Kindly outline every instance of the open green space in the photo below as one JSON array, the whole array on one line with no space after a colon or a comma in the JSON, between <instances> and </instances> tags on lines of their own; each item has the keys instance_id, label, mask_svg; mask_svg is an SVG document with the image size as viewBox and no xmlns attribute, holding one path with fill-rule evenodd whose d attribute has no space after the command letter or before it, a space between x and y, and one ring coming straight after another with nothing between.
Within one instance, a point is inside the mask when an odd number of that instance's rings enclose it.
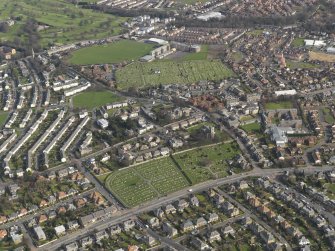
<instances>
[{"instance_id":1,"label":"open green space","mask_svg":"<svg viewBox=\"0 0 335 251\"><path fill-rule=\"evenodd\" d=\"M5 123L8 117L8 112L1 112L0 115L0 126L3 126Z\"/></svg>"},{"instance_id":2,"label":"open green space","mask_svg":"<svg viewBox=\"0 0 335 251\"><path fill-rule=\"evenodd\" d=\"M0 20L5 20L11 17L18 18L15 25L11 27L7 33L0 33L0 38L3 40L14 40L14 38L18 38L22 40L26 39L24 35L20 32L20 27L29 19L34 19L42 25L47 25L48 27L39 31L41 38L41 43L43 47L60 44L67 44L86 39L97 39L119 34L121 30L121 25L128 18L118 17L112 15L94 11L89 9L84 9L76 6L66 1L40 0L0 0Z\"/></svg>"},{"instance_id":3,"label":"open green space","mask_svg":"<svg viewBox=\"0 0 335 251\"><path fill-rule=\"evenodd\" d=\"M183 171L193 184L195 184L211 179L219 178L227 176L228 165L227 161L235 156L240 153L239 149L235 142L229 143L224 143L216 145L201 147L194 149L178 154L173 155L173 157L179 165L182 171Z\"/></svg>"},{"instance_id":4,"label":"open green space","mask_svg":"<svg viewBox=\"0 0 335 251\"><path fill-rule=\"evenodd\" d=\"M329 124L333 124L335 121L334 117L330 109L331 108L323 108L322 111L324 118L325 122Z\"/></svg>"},{"instance_id":5,"label":"open green space","mask_svg":"<svg viewBox=\"0 0 335 251\"><path fill-rule=\"evenodd\" d=\"M211 80L213 81L228 78L235 75L232 71L219 60L193 60L189 61L184 61L180 62L176 61L159 61L147 63L141 63L139 62L128 65L116 71L116 78L119 89L126 89L130 87L143 87L162 84L172 84L170 83L184 84L193 83L202 80Z\"/></svg>"},{"instance_id":6,"label":"open green space","mask_svg":"<svg viewBox=\"0 0 335 251\"><path fill-rule=\"evenodd\" d=\"M246 33L249 35L258 36L263 34L264 30L260 29L257 29L249 31Z\"/></svg>"},{"instance_id":7,"label":"open green space","mask_svg":"<svg viewBox=\"0 0 335 251\"><path fill-rule=\"evenodd\" d=\"M304 38L295 38L292 42L291 46L294 47L300 47L304 46Z\"/></svg>"},{"instance_id":8,"label":"open green space","mask_svg":"<svg viewBox=\"0 0 335 251\"><path fill-rule=\"evenodd\" d=\"M282 109L289 109L293 108L293 103L290 101L283 101L279 102L269 102L265 104L265 109L269 110Z\"/></svg>"},{"instance_id":9,"label":"open green space","mask_svg":"<svg viewBox=\"0 0 335 251\"><path fill-rule=\"evenodd\" d=\"M181 189L189 185L189 183L179 170L170 157L155 160L125 169L113 172L105 179L105 184L108 189L128 207L132 207L151 200L153 199Z\"/></svg>"},{"instance_id":10,"label":"open green space","mask_svg":"<svg viewBox=\"0 0 335 251\"><path fill-rule=\"evenodd\" d=\"M304 69L310 69L317 68L320 66L312 63L304 62L295 61L291 60L288 60L287 63L287 67L293 69L299 69L297 68Z\"/></svg>"},{"instance_id":11,"label":"open green space","mask_svg":"<svg viewBox=\"0 0 335 251\"><path fill-rule=\"evenodd\" d=\"M207 45L202 45L201 47L201 51L197 53L194 53L196 52L186 54L185 56L180 59L184 60L203 60L207 59L208 54L208 50L209 46Z\"/></svg>"},{"instance_id":12,"label":"open green space","mask_svg":"<svg viewBox=\"0 0 335 251\"><path fill-rule=\"evenodd\" d=\"M103 106L104 105L110 103L116 102L121 100L123 99L109 91L87 91L89 92L84 92L77 95L73 97L73 104L74 108L83 108L91 110L97 107Z\"/></svg>"},{"instance_id":13,"label":"open green space","mask_svg":"<svg viewBox=\"0 0 335 251\"><path fill-rule=\"evenodd\" d=\"M251 133L260 133L261 127L261 125L257 122L253 122L255 123L252 123L240 126L242 130L243 129L246 133L250 134Z\"/></svg>"},{"instance_id":14,"label":"open green space","mask_svg":"<svg viewBox=\"0 0 335 251\"><path fill-rule=\"evenodd\" d=\"M96 64L117 63L125 61L129 61L138 59L143 56L149 53L154 47L154 45L130 40L121 40L110 44L88 47L84 48L74 51L68 60L70 64L81 65Z\"/></svg>"}]
</instances>

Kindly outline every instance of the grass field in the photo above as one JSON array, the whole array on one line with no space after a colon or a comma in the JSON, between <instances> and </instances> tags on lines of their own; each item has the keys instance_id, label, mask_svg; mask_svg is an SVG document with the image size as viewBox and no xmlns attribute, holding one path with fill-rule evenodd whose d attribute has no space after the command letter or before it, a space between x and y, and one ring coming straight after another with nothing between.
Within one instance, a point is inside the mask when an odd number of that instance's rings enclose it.
<instances>
[{"instance_id":1,"label":"grass field","mask_svg":"<svg viewBox=\"0 0 335 251\"><path fill-rule=\"evenodd\" d=\"M6 112L0 112L0 126L3 126L5 123L8 117L8 113Z\"/></svg>"},{"instance_id":2,"label":"grass field","mask_svg":"<svg viewBox=\"0 0 335 251\"><path fill-rule=\"evenodd\" d=\"M269 102L265 104L265 109L269 110L282 109L288 109L293 108L293 106L292 102L288 101L283 101L281 102Z\"/></svg>"},{"instance_id":3,"label":"grass field","mask_svg":"<svg viewBox=\"0 0 335 251\"><path fill-rule=\"evenodd\" d=\"M228 165L226 160L230 159L240 153L240 152L235 142L231 143L225 143L217 145L204 147L199 148L182 153L176 154L173 156L181 168L189 179L191 180L192 184L195 184L211 179L219 178L227 176L227 171Z\"/></svg>"},{"instance_id":4,"label":"grass field","mask_svg":"<svg viewBox=\"0 0 335 251\"><path fill-rule=\"evenodd\" d=\"M304 38L295 38L292 42L291 46L294 47L300 47L304 46Z\"/></svg>"},{"instance_id":5,"label":"grass field","mask_svg":"<svg viewBox=\"0 0 335 251\"><path fill-rule=\"evenodd\" d=\"M17 37L24 39L19 31L20 28L25 21L29 18L33 18L42 24L48 25L48 28L39 32L43 46L46 46L54 44L67 44L76 41L87 39L103 38L109 36L119 34L121 30L120 24L127 20L126 18L113 16L109 14L99 13L91 10L78 7L66 1L40 0L0 0L0 20L5 20L12 16L16 17L20 16L22 19L17 24L10 28L9 33L0 33L0 38L3 40L11 40Z\"/></svg>"},{"instance_id":6,"label":"grass field","mask_svg":"<svg viewBox=\"0 0 335 251\"><path fill-rule=\"evenodd\" d=\"M195 53L189 53L185 55L185 56L180 59L183 60L203 60L207 59L209 46L207 45L202 45L201 47L201 51L197 53L193 52Z\"/></svg>"},{"instance_id":7,"label":"grass field","mask_svg":"<svg viewBox=\"0 0 335 251\"><path fill-rule=\"evenodd\" d=\"M292 61L294 60L288 60L287 63L287 67L293 69L301 68L302 69L311 69L320 67L318 65L306 62Z\"/></svg>"},{"instance_id":8,"label":"grass field","mask_svg":"<svg viewBox=\"0 0 335 251\"><path fill-rule=\"evenodd\" d=\"M245 124L247 125L242 125L241 127L245 132L249 134L252 133L260 133L261 127L259 123L257 122L253 122L255 123Z\"/></svg>"},{"instance_id":9,"label":"grass field","mask_svg":"<svg viewBox=\"0 0 335 251\"><path fill-rule=\"evenodd\" d=\"M181 189L188 186L189 183L179 170L170 157L154 160L126 169L114 172L107 177L105 183L107 188L128 207L132 207L156 198Z\"/></svg>"},{"instance_id":10,"label":"grass field","mask_svg":"<svg viewBox=\"0 0 335 251\"><path fill-rule=\"evenodd\" d=\"M170 61L160 61L148 63L134 63L116 71L116 79L118 84L118 88L122 89L126 89L133 86L142 87L163 84L169 84L173 83L182 84L193 83L202 80L219 80L230 77L234 75L232 71L218 60L193 60L189 61L176 62Z\"/></svg>"},{"instance_id":11,"label":"grass field","mask_svg":"<svg viewBox=\"0 0 335 251\"><path fill-rule=\"evenodd\" d=\"M326 62L333 63L335 62L335 55L327 54L326 53L310 51L309 54L309 60L313 61L313 60Z\"/></svg>"},{"instance_id":12,"label":"grass field","mask_svg":"<svg viewBox=\"0 0 335 251\"><path fill-rule=\"evenodd\" d=\"M135 60L149 53L154 47L154 45L130 40L120 40L120 41L106 45L88 47L80 49L72 53L71 57L68 60L69 63L77 65L99 64L112 63L119 63L119 62Z\"/></svg>"},{"instance_id":13,"label":"grass field","mask_svg":"<svg viewBox=\"0 0 335 251\"><path fill-rule=\"evenodd\" d=\"M118 96L117 96L111 92L107 91L87 91L89 92L84 92L77 95L73 97L73 104L74 108L83 108L91 110L96 107L99 107L109 103L117 102L123 99Z\"/></svg>"},{"instance_id":14,"label":"grass field","mask_svg":"<svg viewBox=\"0 0 335 251\"><path fill-rule=\"evenodd\" d=\"M333 124L335 121L334 116L332 114L331 110L328 108L323 108L322 111L324 118L325 122L329 124Z\"/></svg>"}]
</instances>

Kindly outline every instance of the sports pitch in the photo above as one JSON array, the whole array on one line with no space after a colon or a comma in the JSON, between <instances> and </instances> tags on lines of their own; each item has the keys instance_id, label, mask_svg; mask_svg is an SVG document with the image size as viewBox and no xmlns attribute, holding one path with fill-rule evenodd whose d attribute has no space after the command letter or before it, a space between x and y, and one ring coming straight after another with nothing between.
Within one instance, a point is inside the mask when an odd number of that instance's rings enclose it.
<instances>
[{"instance_id":1,"label":"sports pitch","mask_svg":"<svg viewBox=\"0 0 335 251\"><path fill-rule=\"evenodd\" d=\"M112 63L119 63L119 62L136 60L145 55L149 53L154 47L154 45L130 40L121 40L116 42L105 45L101 45L83 48L73 52L68 61L69 63L77 65L103 64Z\"/></svg>"}]
</instances>

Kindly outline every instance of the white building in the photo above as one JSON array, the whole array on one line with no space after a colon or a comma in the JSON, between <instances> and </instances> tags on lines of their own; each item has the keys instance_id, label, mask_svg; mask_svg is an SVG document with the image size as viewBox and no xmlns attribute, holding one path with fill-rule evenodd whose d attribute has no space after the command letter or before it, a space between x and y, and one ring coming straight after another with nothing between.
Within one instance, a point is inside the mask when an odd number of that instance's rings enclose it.
<instances>
[{"instance_id":1,"label":"white building","mask_svg":"<svg viewBox=\"0 0 335 251\"><path fill-rule=\"evenodd\" d=\"M99 119L97 122L97 123L102 129L106 129L107 128L109 124L107 120L105 119Z\"/></svg>"}]
</instances>

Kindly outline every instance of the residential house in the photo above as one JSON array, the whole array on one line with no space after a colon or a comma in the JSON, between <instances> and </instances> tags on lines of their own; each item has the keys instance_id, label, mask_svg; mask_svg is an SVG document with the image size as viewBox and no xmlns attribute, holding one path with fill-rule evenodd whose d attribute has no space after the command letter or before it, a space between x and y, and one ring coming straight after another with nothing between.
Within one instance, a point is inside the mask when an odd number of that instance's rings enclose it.
<instances>
[{"instance_id":1,"label":"residential house","mask_svg":"<svg viewBox=\"0 0 335 251\"><path fill-rule=\"evenodd\" d=\"M72 231L77 229L79 228L79 224L77 220L72 220L74 221L69 221L67 224L67 226L68 230Z\"/></svg>"},{"instance_id":2,"label":"residential house","mask_svg":"<svg viewBox=\"0 0 335 251\"><path fill-rule=\"evenodd\" d=\"M65 246L65 251L77 251L79 248L77 243L75 242L73 242Z\"/></svg>"},{"instance_id":3,"label":"residential house","mask_svg":"<svg viewBox=\"0 0 335 251\"><path fill-rule=\"evenodd\" d=\"M176 213L176 209L173 205L169 204L165 206L164 210L166 214L175 214Z\"/></svg>"},{"instance_id":4,"label":"residential house","mask_svg":"<svg viewBox=\"0 0 335 251\"><path fill-rule=\"evenodd\" d=\"M35 227L34 228L34 232L36 236L36 238L40 241L46 240L46 236L41 226L37 226Z\"/></svg>"},{"instance_id":5,"label":"residential house","mask_svg":"<svg viewBox=\"0 0 335 251\"><path fill-rule=\"evenodd\" d=\"M172 225L168 222L164 222L162 226L162 230L170 237L173 237L178 234L178 232L176 228L172 227Z\"/></svg>"},{"instance_id":6,"label":"residential house","mask_svg":"<svg viewBox=\"0 0 335 251\"><path fill-rule=\"evenodd\" d=\"M66 233L66 229L65 229L64 225L59 225L60 226L56 226L54 229L55 232L58 237L59 237L65 234Z\"/></svg>"},{"instance_id":7,"label":"residential house","mask_svg":"<svg viewBox=\"0 0 335 251\"><path fill-rule=\"evenodd\" d=\"M114 225L116 226L112 226L108 229L110 236L113 236L121 233L121 231L122 231L120 226L118 225Z\"/></svg>"},{"instance_id":8,"label":"residential house","mask_svg":"<svg viewBox=\"0 0 335 251\"><path fill-rule=\"evenodd\" d=\"M196 228L200 228L206 226L207 225L207 221L202 217L198 218L195 222L195 226Z\"/></svg>"},{"instance_id":9,"label":"residential house","mask_svg":"<svg viewBox=\"0 0 335 251\"><path fill-rule=\"evenodd\" d=\"M209 231L207 234L208 241L211 243L215 241L221 241L221 237L218 231L214 230L215 231Z\"/></svg>"},{"instance_id":10,"label":"residential house","mask_svg":"<svg viewBox=\"0 0 335 251\"><path fill-rule=\"evenodd\" d=\"M157 217L153 217L149 219L148 222L149 226L155 228L153 227L158 227L160 224L160 222L158 218Z\"/></svg>"},{"instance_id":11,"label":"residential house","mask_svg":"<svg viewBox=\"0 0 335 251\"><path fill-rule=\"evenodd\" d=\"M126 232L130 230L135 227L135 221L131 219L129 220L128 220L124 222L123 223L123 228L125 232L126 230Z\"/></svg>"},{"instance_id":12,"label":"residential house","mask_svg":"<svg viewBox=\"0 0 335 251\"><path fill-rule=\"evenodd\" d=\"M191 206L198 207L199 207L199 201L197 197L193 195L190 197L190 202Z\"/></svg>"},{"instance_id":13,"label":"residential house","mask_svg":"<svg viewBox=\"0 0 335 251\"><path fill-rule=\"evenodd\" d=\"M179 212L183 212L185 208L186 208L190 205L189 204L185 199L183 199L179 200L176 204L176 207Z\"/></svg>"},{"instance_id":14,"label":"residential house","mask_svg":"<svg viewBox=\"0 0 335 251\"><path fill-rule=\"evenodd\" d=\"M85 238L80 239L80 241L79 241L82 247L85 248L88 246L92 245L93 243L93 238L89 236L87 237L83 237Z\"/></svg>"},{"instance_id":15,"label":"residential house","mask_svg":"<svg viewBox=\"0 0 335 251\"><path fill-rule=\"evenodd\" d=\"M109 238L109 237L106 231L104 230L100 231L99 231L94 234L94 235L96 242L100 242L102 239L106 239Z\"/></svg>"},{"instance_id":16,"label":"residential house","mask_svg":"<svg viewBox=\"0 0 335 251\"><path fill-rule=\"evenodd\" d=\"M194 229L194 225L193 225L192 221L188 220L184 222L181 224L181 230L184 232L192 231Z\"/></svg>"},{"instance_id":17,"label":"residential house","mask_svg":"<svg viewBox=\"0 0 335 251\"><path fill-rule=\"evenodd\" d=\"M218 221L219 220L219 216L215 213L209 213L209 215L207 217L207 222L209 223L213 223Z\"/></svg>"},{"instance_id":18,"label":"residential house","mask_svg":"<svg viewBox=\"0 0 335 251\"><path fill-rule=\"evenodd\" d=\"M229 225L230 226L225 226L224 229L223 227L221 231L224 236L227 237L229 235L234 236L235 234L235 230Z\"/></svg>"},{"instance_id":19,"label":"residential house","mask_svg":"<svg viewBox=\"0 0 335 251\"><path fill-rule=\"evenodd\" d=\"M196 250L205 251L203 250L208 250L209 248L209 246L207 244L197 237L193 238L192 237L191 244Z\"/></svg>"}]
</instances>

